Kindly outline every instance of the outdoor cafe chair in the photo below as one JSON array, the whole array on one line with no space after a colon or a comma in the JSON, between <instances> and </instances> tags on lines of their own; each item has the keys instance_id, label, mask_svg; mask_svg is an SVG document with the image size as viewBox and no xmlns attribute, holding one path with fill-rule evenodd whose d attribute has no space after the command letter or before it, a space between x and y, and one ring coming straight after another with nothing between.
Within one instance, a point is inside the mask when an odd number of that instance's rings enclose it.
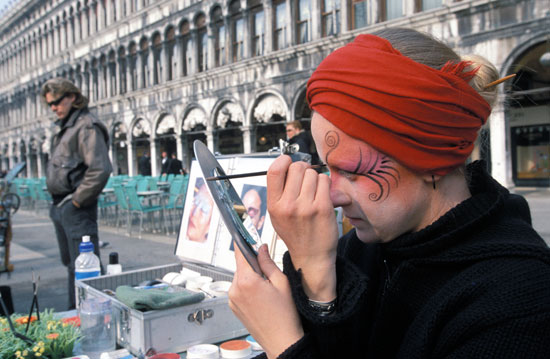
<instances>
[{"instance_id":1,"label":"outdoor cafe chair","mask_svg":"<svg viewBox=\"0 0 550 359\"><path fill-rule=\"evenodd\" d=\"M167 193L164 207L165 213L165 219L164 224L166 233L170 235L172 229L175 235L176 229L174 223L174 217L176 218L176 224L179 223L177 219L180 218L183 213L184 204L185 200L185 185L184 180L180 179L176 179L171 184L169 193ZM170 226L168 226L168 219L170 223Z\"/></svg>"},{"instance_id":2,"label":"outdoor cafe chair","mask_svg":"<svg viewBox=\"0 0 550 359\"><path fill-rule=\"evenodd\" d=\"M128 203L124 189L121 184L114 184L113 187L116 198L117 206L116 227L118 232L119 225L120 221L120 217L124 214L126 214L126 220L127 234L129 233L130 223L130 215Z\"/></svg>"},{"instance_id":3,"label":"outdoor cafe chair","mask_svg":"<svg viewBox=\"0 0 550 359\"><path fill-rule=\"evenodd\" d=\"M154 227L154 217L155 213L159 213L159 217L160 216L164 217L163 208L161 205L152 205L146 206L142 204L136 191L135 187L126 185L125 189L128 200L130 215L135 214L139 214L140 220L139 238L141 238L141 234L143 226L143 219L144 215L148 215L150 218L151 227ZM129 233L131 234L132 230L132 221L130 221L130 229Z\"/></svg>"}]
</instances>

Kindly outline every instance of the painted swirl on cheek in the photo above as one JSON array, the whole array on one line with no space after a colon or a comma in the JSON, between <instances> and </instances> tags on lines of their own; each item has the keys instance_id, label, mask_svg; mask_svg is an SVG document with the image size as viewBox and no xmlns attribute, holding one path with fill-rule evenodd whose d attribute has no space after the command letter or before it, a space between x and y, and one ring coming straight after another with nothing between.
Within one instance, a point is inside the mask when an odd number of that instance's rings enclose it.
<instances>
[{"instance_id":1,"label":"painted swirl on cheek","mask_svg":"<svg viewBox=\"0 0 550 359\"><path fill-rule=\"evenodd\" d=\"M338 133L334 131L328 131L325 135L325 143L326 145L329 149L326 154L325 159L325 163L328 163L328 158L331 152L336 149L340 141Z\"/></svg>"},{"instance_id":2,"label":"painted swirl on cheek","mask_svg":"<svg viewBox=\"0 0 550 359\"><path fill-rule=\"evenodd\" d=\"M365 159L363 159L363 154L361 148L359 148L359 161L354 172L359 175L367 178L375 183L379 189L378 193L374 193L369 194L369 199L372 201L378 201L383 198L385 199L389 196L391 187L391 182L394 182L396 187L398 186L400 178L400 174L396 167L394 162L388 157L382 154L377 152Z\"/></svg>"}]
</instances>

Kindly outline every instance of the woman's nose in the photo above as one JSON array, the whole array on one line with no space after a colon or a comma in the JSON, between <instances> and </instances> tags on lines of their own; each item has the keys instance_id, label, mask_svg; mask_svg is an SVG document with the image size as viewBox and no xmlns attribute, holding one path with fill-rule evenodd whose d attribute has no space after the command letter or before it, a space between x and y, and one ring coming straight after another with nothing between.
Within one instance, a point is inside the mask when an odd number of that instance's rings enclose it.
<instances>
[{"instance_id":1,"label":"woman's nose","mask_svg":"<svg viewBox=\"0 0 550 359\"><path fill-rule=\"evenodd\" d=\"M351 197L341 188L333 183L332 182L330 189L330 198L332 202L334 207L339 207L347 205L352 202L351 201Z\"/></svg>"}]
</instances>

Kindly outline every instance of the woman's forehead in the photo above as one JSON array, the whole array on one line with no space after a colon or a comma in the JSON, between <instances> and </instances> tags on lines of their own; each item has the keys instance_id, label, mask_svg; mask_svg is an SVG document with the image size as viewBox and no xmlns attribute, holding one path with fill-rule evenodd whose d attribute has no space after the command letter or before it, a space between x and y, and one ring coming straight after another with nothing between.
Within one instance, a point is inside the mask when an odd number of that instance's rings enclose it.
<instances>
[{"instance_id":1,"label":"woman's forehead","mask_svg":"<svg viewBox=\"0 0 550 359\"><path fill-rule=\"evenodd\" d=\"M320 154L324 157L333 152L333 155L337 155L339 162L351 161L353 162L358 160L354 157L360 154L363 156L368 155L379 154L379 152L365 142L347 135L333 124L315 111L313 115L311 124L312 134ZM326 162L330 159L323 158ZM336 159L332 158L333 162Z\"/></svg>"}]
</instances>

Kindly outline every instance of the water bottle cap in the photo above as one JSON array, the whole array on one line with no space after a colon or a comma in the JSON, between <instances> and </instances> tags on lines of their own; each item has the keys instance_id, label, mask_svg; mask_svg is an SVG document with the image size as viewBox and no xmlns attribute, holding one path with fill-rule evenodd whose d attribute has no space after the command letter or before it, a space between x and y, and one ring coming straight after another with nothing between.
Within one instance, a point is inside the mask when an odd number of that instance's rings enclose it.
<instances>
[{"instance_id":1,"label":"water bottle cap","mask_svg":"<svg viewBox=\"0 0 550 359\"><path fill-rule=\"evenodd\" d=\"M109 255L109 264L119 264L118 255L118 253L116 252L111 252Z\"/></svg>"},{"instance_id":2,"label":"water bottle cap","mask_svg":"<svg viewBox=\"0 0 550 359\"><path fill-rule=\"evenodd\" d=\"M85 242L90 242L90 236L86 235L82 237L82 241Z\"/></svg>"},{"instance_id":3,"label":"water bottle cap","mask_svg":"<svg viewBox=\"0 0 550 359\"><path fill-rule=\"evenodd\" d=\"M79 248L80 253L87 252L93 252L94 248L94 244L92 242L86 241L84 241L80 243Z\"/></svg>"}]
</instances>

